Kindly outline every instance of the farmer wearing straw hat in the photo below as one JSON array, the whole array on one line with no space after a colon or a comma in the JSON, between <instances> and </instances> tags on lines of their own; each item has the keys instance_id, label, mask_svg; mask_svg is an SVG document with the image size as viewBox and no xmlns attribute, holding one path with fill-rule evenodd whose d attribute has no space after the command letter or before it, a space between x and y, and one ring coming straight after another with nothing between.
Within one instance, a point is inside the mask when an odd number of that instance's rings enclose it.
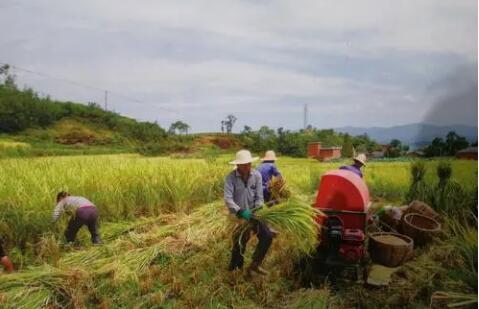
<instances>
[{"instance_id":1,"label":"farmer wearing straw hat","mask_svg":"<svg viewBox=\"0 0 479 309\"><path fill-rule=\"evenodd\" d=\"M98 211L94 204L86 198L79 196L71 196L68 192L62 191L57 194L57 204L53 212L52 221L55 222L59 219L60 215L64 212L70 213L72 217L69 222L65 235L67 242L74 242L78 230L84 225L86 225L91 235L91 240L93 244L97 244L101 243L98 227Z\"/></svg>"},{"instance_id":2,"label":"farmer wearing straw hat","mask_svg":"<svg viewBox=\"0 0 479 309\"><path fill-rule=\"evenodd\" d=\"M274 164L277 159L274 150L268 150L265 155L262 159L262 163L257 167L257 171L259 171L262 177L262 185L264 201L268 204L271 200L271 193L269 188L269 184L273 176L278 178L282 178L282 175Z\"/></svg>"},{"instance_id":3,"label":"farmer wearing straw hat","mask_svg":"<svg viewBox=\"0 0 479 309\"><path fill-rule=\"evenodd\" d=\"M0 261L4 268L6 272L10 273L14 271L13 265L3 248L3 241L4 240L0 239Z\"/></svg>"},{"instance_id":4,"label":"farmer wearing straw hat","mask_svg":"<svg viewBox=\"0 0 479 309\"><path fill-rule=\"evenodd\" d=\"M247 230L236 230L233 235L233 245L229 270L242 269L244 262L243 256L252 231L255 234L259 241L254 253L252 261L250 265L247 269L247 276L254 272L264 275L269 273L260 267L272 242L273 235L267 224L254 218L253 211L261 207L263 203L263 195L261 174L257 171L251 169L251 163L257 160L257 157L253 158L249 150L241 150L236 153L236 159L228 163L238 167L228 174L225 179L224 192L224 199L226 206L232 214L249 222Z\"/></svg>"},{"instance_id":5,"label":"farmer wearing straw hat","mask_svg":"<svg viewBox=\"0 0 479 309\"><path fill-rule=\"evenodd\" d=\"M365 154L359 154L353 159L354 161L355 162L351 165L345 166L341 166L340 169L350 171L356 174L362 178L363 178L363 175L361 169L364 166L366 166L366 163L367 159Z\"/></svg>"}]
</instances>

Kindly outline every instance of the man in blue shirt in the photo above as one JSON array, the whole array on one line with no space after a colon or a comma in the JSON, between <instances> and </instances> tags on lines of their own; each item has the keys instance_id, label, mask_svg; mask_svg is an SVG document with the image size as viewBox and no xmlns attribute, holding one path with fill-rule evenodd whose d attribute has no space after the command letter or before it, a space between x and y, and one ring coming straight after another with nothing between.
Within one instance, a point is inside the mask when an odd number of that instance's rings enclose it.
<instances>
[{"instance_id":1,"label":"man in blue shirt","mask_svg":"<svg viewBox=\"0 0 479 309\"><path fill-rule=\"evenodd\" d=\"M278 169L274 164L277 159L274 150L270 150L265 153L265 155L262 159L262 164L257 167L257 171L261 174L262 178L262 185L263 195L265 203L271 202L271 193L268 186L273 176L281 178L282 176Z\"/></svg>"},{"instance_id":2,"label":"man in blue shirt","mask_svg":"<svg viewBox=\"0 0 479 309\"><path fill-rule=\"evenodd\" d=\"M365 154L359 154L353 159L354 161L355 162L351 165L346 166L342 166L338 169L345 170L347 170L352 172L359 176L359 177L363 178L363 175L361 169L364 166L366 166L366 161L367 159Z\"/></svg>"}]
</instances>

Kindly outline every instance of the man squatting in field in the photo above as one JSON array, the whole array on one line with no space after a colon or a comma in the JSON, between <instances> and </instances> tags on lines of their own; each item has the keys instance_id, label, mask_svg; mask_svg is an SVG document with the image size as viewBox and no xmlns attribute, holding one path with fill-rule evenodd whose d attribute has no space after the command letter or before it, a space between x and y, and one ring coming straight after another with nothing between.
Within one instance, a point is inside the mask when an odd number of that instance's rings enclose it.
<instances>
[{"instance_id":1,"label":"man squatting in field","mask_svg":"<svg viewBox=\"0 0 479 309\"><path fill-rule=\"evenodd\" d=\"M67 242L74 242L78 230L84 225L86 225L91 235L91 239L92 243L97 244L101 242L98 229L98 211L94 204L86 198L78 196L70 196L69 193L63 191L58 193L57 198L57 204L53 212L53 222L57 221L62 213L66 212L72 215L68 224L65 234Z\"/></svg>"},{"instance_id":2,"label":"man squatting in field","mask_svg":"<svg viewBox=\"0 0 479 309\"><path fill-rule=\"evenodd\" d=\"M0 260L5 270L5 271L10 273L13 272L13 265L3 248L3 241L4 240L0 239Z\"/></svg>"},{"instance_id":3,"label":"man squatting in field","mask_svg":"<svg viewBox=\"0 0 479 309\"><path fill-rule=\"evenodd\" d=\"M363 178L363 175L361 169L364 166L366 166L366 161L367 159L365 154L359 154L353 159L354 163L351 165L345 166L341 166L340 169L342 170L346 170L350 171Z\"/></svg>"},{"instance_id":4,"label":"man squatting in field","mask_svg":"<svg viewBox=\"0 0 479 309\"><path fill-rule=\"evenodd\" d=\"M247 269L247 275L251 275L251 271L264 275L269 273L260 267L271 245L273 237L272 233L267 224L254 218L252 211L261 207L263 203L263 195L261 174L257 171L251 169L251 163L259 158L252 158L251 153L247 150L241 150L236 153L236 159L229 163L238 167L226 176L224 188L224 201L231 214L250 222L246 230L238 229L233 233L233 245L229 270L242 269L244 262L244 252L252 231L255 234L259 241L254 253L251 264Z\"/></svg>"}]
</instances>

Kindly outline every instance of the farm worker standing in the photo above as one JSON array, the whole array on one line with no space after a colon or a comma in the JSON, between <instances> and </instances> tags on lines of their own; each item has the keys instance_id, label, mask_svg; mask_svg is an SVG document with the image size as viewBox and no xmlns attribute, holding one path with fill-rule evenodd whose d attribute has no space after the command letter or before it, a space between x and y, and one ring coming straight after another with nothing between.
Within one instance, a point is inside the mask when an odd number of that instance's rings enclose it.
<instances>
[{"instance_id":1,"label":"farm worker standing","mask_svg":"<svg viewBox=\"0 0 479 309\"><path fill-rule=\"evenodd\" d=\"M87 226L91 235L91 239L92 243L97 244L101 242L98 229L98 214L97 209L93 203L84 197L76 196L72 196L68 193L63 191L57 194L57 204L53 212L53 222L57 221L62 213L66 212L72 215L65 233L65 235L67 242L73 242L79 229L84 225Z\"/></svg>"},{"instance_id":2,"label":"farm worker standing","mask_svg":"<svg viewBox=\"0 0 479 309\"><path fill-rule=\"evenodd\" d=\"M249 150L241 150L236 153L236 159L228 163L238 167L226 176L224 188L224 200L227 207L232 214L249 222L247 230L240 229L235 231L233 235L233 245L229 270L242 269L244 262L243 256L252 231L255 234L259 241L254 253L252 261L250 265L247 269L247 275L251 275L252 271L266 276L269 273L260 267L265 257L272 242L273 235L267 224L256 219L252 211L261 207L263 203L263 195L261 174L257 171L251 169L251 163L259 158L253 158Z\"/></svg>"},{"instance_id":3,"label":"farm worker standing","mask_svg":"<svg viewBox=\"0 0 479 309\"><path fill-rule=\"evenodd\" d=\"M5 271L10 273L14 271L13 265L3 248L2 240L0 240L0 260L5 270Z\"/></svg>"},{"instance_id":4,"label":"farm worker standing","mask_svg":"<svg viewBox=\"0 0 479 309\"><path fill-rule=\"evenodd\" d=\"M269 189L269 184L273 176L278 178L282 178L281 174L275 165L277 158L273 150L268 150L265 155L262 159L262 163L257 168L262 177L262 183L263 195L265 203L271 202L271 193Z\"/></svg>"},{"instance_id":5,"label":"farm worker standing","mask_svg":"<svg viewBox=\"0 0 479 309\"><path fill-rule=\"evenodd\" d=\"M365 154L359 154L353 159L354 161L355 162L351 165L345 166L341 166L340 169L343 170L347 170L352 172L363 178L363 175L361 169L364 166L366 166L366 163L367 159Z\"/></svg>"}]
</instances>

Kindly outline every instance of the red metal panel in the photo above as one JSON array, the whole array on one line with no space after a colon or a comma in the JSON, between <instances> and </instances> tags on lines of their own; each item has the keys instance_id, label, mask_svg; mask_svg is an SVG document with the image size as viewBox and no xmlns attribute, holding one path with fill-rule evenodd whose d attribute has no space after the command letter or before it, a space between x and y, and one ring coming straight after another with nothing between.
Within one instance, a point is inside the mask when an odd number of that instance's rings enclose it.
<instances>
[{"instance_id":1,"label":"red metal panel","mask_svg":"<svg viewBox=\"0 0 479 309\"><path fill-rule=\"evenodd\" d=\"M347 211L366 212L369 204L369 191L363 179L357 175L349 171L343 170L333 170L326 173L321 177L321 181L318 190L315 207L326 209Z\"/></svg>"}]
</instances>

